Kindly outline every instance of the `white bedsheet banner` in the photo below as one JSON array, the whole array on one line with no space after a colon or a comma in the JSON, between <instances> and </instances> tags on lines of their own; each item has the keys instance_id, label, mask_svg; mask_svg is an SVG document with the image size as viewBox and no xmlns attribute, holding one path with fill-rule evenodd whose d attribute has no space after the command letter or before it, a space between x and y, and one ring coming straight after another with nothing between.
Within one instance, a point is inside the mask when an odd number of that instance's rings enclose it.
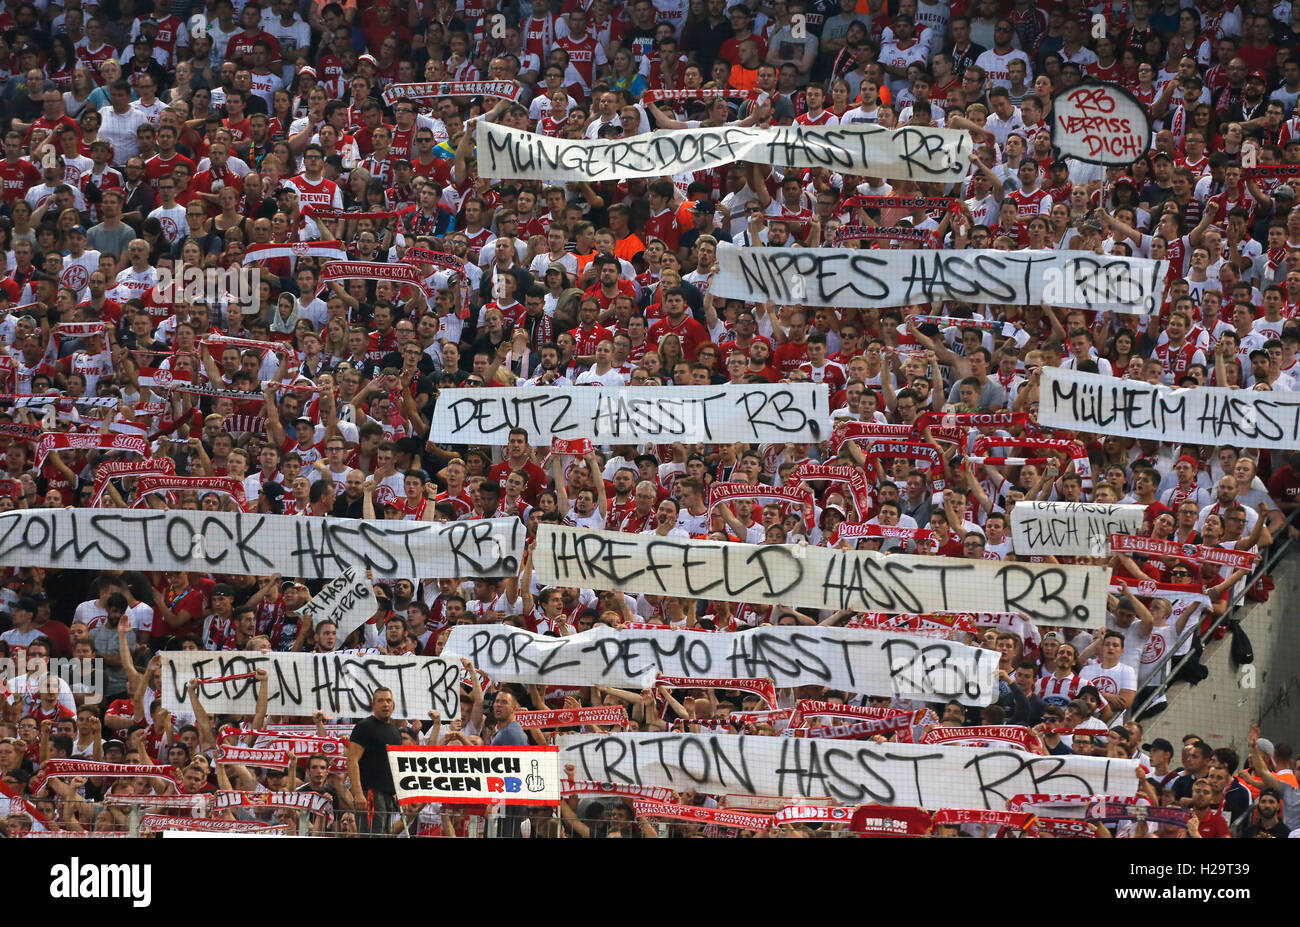
<instances>
[{"instance_id":1,"label":"white bedsheet banner","mask_svg":"<svg viewBox=\"0 0 1300 927\"><path fill-rule=\"evenodd\" d=\"M731 634L649 629L616 631L605 626L568 637L550 637L503 625L481 626L462 625L453 629L442 654L446 658L466 657L495 681L548 685L651 687L658 675L685 677L771 678L778 687L818 685L854 692L941 701L955 698L968 705L986 705L997 699L997 653L948 641L928 641L876 630L823 627L763 627Z\"/></svg>"},{"instance_id":2,"label":"white bedsheet banner","mask_svg":"<svg viewBox=\"0 0 1300 927\"><path fill-rule=\"evenodd\" d=\"M916 250L855 250L835 248L781 248L741 247L721 242L717 248L719 266L708 287L715 296L782 305L793 303L841 308L905 306L947 300L999 304L1043 303L1054 306L1147 315L1159 309L1168 262L1101 255L1078 251Z\"/></svg>"},{"instance_id":3,"label":"white bedsheet banner","mask_svg":"<svg viewBox=\"0 0 1300 927\"><path fill-rule=\"evenodd\" d=\"M1137 760L1074 756L1035 756L1014 748L980 748L783 737L680 733L563 734L558 739L561 763L575 763L577 777L606 782L696 790L704 793L779 796L798 799L828 797L842 804L880 804L937 808L1006 809L1006 801L1017 794L1043 793L1135 795Z\"/></svg>"},{"instance_id":4,"label":"white bedsheet banner","mask_svg":"<svg viewBox=\"0 0 1300 927\"><path fill-rule=\"evenodd\" d=\"M836 172L939 183L959 182L967 174L972 143L968 133L958 130L913 126L892 130L873 125L835 126L786 126L767 129L735 126L657 131L618 140L564 140L480 120L476 126L477 159L482 177L592 183L601 180L657 177L709 169L741 161L797 168L824 168Z\"/></svg>"},{"instance_id":5,"label":"white bedsheet banner","mask_svg":"<svg viewBox=\"0 0 1300 927\"><path fill-rule=\"evenodd\" d=\"M1279 449L1300 449L1300 392L1260 391L1214 387L1179 389L1047 366L1043 371L1040 393L1039 423L1089 433L1151 439L1163 442Z\"/></svg>"},{"instance_id":6,"label":"white bedsheet banner","mask_svg":"<svg viewBox=\"0 0 1300 927\"><path fill-rule=\"evenodd\" d=\"M494 577L517 571L525 540L525 526L516 518L445 522L390 521L177 510L35 509L0 514L0 565L41 566L91 570L192 571L327 579L338 576L352 566L373 571L375 578Z\"/></svg>"},{"instance_id":7,"label":"white bedsheet banner","mask_svg":"<svg viewBox=\"0 0 1300 927\"><path fill-rule=\"evenodd\" d=\"M187 687L190 680L235 676L263 669L268 671L268 714L311 717L317 709L329 715L359 718L370 714L373 692L380 687L391 688L395 702L394 717L401 719L427 719L428 710L437 709L445 719L459 716L459 666L456 661L433 657L386 655L375 653L341 652L324 653L194 652L164 652L161 694L164 707L174 713L191 711ZM210 714L253 714L259 687L255 677L202 684L199 688L199 701Z\"/></svg>"},{"instance_id":8,"label":"white bedsheet banner","mask_svg":"<svg viewBox=\"0 0 1300 927\"><path fill-rule=\"evenodd\" d=\"M746 443L818 442L828 437L831 429L828 386L823 383L766 384L670 387L541 387L452 389L440 391L431 424L430 441L506 446L510 427L527 429L531 444L549 445L553 438L588 438L597 443L683 442L688 443Z\"/></svg>"},{"instance_id":9,"label":"white bedsheet banner","mask_svg":"<svg viewBox=\"0 0 1300 927\"><path fill-rule=\"evenodd\" d=\"M902 555L787 545L754 545L623 533L544 524L540 526L532 558L539 581L550 584L795 607L900 613L951 611L1020 612L1037 623L1073 627L1099 627L1104 621L1108 570L1103 567L1053 565Z\"/></svg>"},{"instance_id":10,"label":"white bedsheet banner","mask_svg":"<svg viewBox=\"0 0 1300 927\"><path fill-rule=\"evenodd\" d=\"M1019 556L1032 555L1105 556L1110 555L1109 534L1137 534L1142 526L1146 506L1080 502L1023 501L1016 503L1011 513L1012 536L1015 551Z\"/></svg>"}]
</instances>

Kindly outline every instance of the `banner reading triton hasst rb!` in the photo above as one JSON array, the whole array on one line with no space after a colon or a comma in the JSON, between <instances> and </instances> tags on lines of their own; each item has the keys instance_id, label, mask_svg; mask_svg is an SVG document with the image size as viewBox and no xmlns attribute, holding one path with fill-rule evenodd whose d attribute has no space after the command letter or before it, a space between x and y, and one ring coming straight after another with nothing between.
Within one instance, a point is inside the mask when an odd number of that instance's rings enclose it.
<instances>
[{"instance_id":1,"label":"banner reading triton hasst rb!","mask_svg":"<svg viewBox=\"0 0 1300 927\"><path fill-rule=\"evenodd\" d=\"M388 758L399 805L433 802L442 803L494 803L528 805L558 805L561 797L560 769L558 748L553 746L511 747L429 746L388 746Z\"/></svg>"}]
</instances>

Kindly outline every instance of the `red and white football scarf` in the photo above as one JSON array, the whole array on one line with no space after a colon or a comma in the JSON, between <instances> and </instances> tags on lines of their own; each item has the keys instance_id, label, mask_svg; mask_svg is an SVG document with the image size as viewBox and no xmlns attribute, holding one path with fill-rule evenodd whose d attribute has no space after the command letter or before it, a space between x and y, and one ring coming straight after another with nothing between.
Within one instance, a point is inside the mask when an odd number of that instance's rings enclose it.
<instances>
[{"instance_id":1,"label":"red and white football scarf","mask_svg":"<svg viewBox=\"0 0 1300 927\"><path fill-rule=\"evenodd\" d=\"M864 805L855 810L850 826L851 833L867 836L894 837L923 836L932 829L932 819L930 814L921 808L902 806Z\"/></svg>"},{"instance_id":2,"label":"red and white football scarf","mask_svg":"<svg viewBox=\"0 0 1300 927\"><path fill-rule=\"evenodd\" d=\"M147 475L173 476L175 472L173 459L168 457L159 458L147 458L139 461L131 460L111 461L102 463L96 468L95 481L89 507L96 507L110 479L118 476Z\"/></svg>"},{"instance_id":3,"label":"red and white football scarf","mask_svg":"<svg viewBox=\"0 0 1300 927\"><path fill-rule=\"evenodd\" d=\"M211 793L160 795L156 794L144 795L121 793L111 793L104 796L101 800L105 805L125 806L185 808L196 814L207 814L212 801Z\"/></svg>"},{"instance_id":4,"label":"red and white football scarf","mask_svg":"<svg viewBox=\"0 0 1300 927\"><path fill-rule=\"evenodd\" d=\"M56 334L61 337L72 338L87 338L105 335L105 326L103 322L59 322L56 328Z\"/></svg>"},{"instance_id":5,"label":"red and white football scarf","mask_svg":"<svg viewBox=\"0 0 1300 927\"><path fill-rule=\"evenodd\" d=\"M1259 165L1242 169L1243 179L1282 179L1291 177L1300 176L1300 164L1280 164L1276 165Z\"/></svg>"},{"instance_id":6,"label":"red and white football scarf","mask_svg":"<svg viewBox=\"0 0 1300 927\"><path fill-rule=\"evenodd\" d=\"M122 764L66 758L48 760L31 783L31 793L38 792L47 779L66 779L80 776L113 778L122 777L138 777L160 779L173 783L179 790L180 782L175 767L168 765L136 764Z\"/></svg>"},{"instance_id":7,"label":"red and white football scarf","mask_svg":"<svg viewBox=\"0 0 1300 927\"><path fill-rule=\"evenodd\" d=\"M975 328L981 330L1002 332L1005 336L1010 323L997 322L991 320L940 315L922 314L909 314L907 318L918 324L932 324L943 327Z\"/></svg>"},{"instance_id":8,"label":"red and white football scarf","mask_svg":"<svg viewBox=\"0 0 1300 927\"><path fill-rule=\"evenodd\" d=\"M208 334L201 339L201 343L206 345L231 346L258 351L264 353L269 350L282 355L289 356L293 351L292 347L286 343L255 340L219 334Z\"/></svg>"},{"instance_id":9,"label":"red and white football scarf","mask_svg":"<svg viewBox=\"0 0 1300 927\"><path fill-rule=\"evenodd\" d=\"M265 822L228 820L212 818L190 818L153 814L141 816L138 829L139 833L149 833L170 830L209 832L267 832L288 831L288 825Z\"/></svg>"},{"instance_id":10,"label":"red and white football scarf","mask_svg":"<svg viewBox=\"0 0 1300 927\"><path fill-rule=\"evenodd\" d=\"M417 210L417 205L412 204L393 211L350 212L321 206L307 204L300 209L302 215L326 221L352 220L381 221L399 218Z\"/></svg>"},{"instance_id":11,"label":"red and white football scarf","mask_svg":"<svg viewBox=\"0 0 1300 927\"><path fill-rule=\"evenodd\" d=\"M629 723L626 709L621 706L600 706L569 709L531 711L516 711L515 718L523 729L549 729L588 725L612 725L625 728Z\"/></svg>"},{"instance_id":12,"label":"red and white football scarf","mask_svg":"<svg viewBox=\"0 0 1300 927\"><path fill-rule=\"evenodd\" d=\"M36 440L43 433L41 427L14 422L0 422L0 436L23 441Z\"/></svg>"},{"instance_id":13,"label":"red and white football scarf","mask_svg":"<svg viewBox=\"0 0 1300 927\"><path fill-rule=\"evenodd\" d=\"M788 722L794 714L794 709L773 709L764 711L732 712L726 717L728 721L737 726L767 723L774 726L781 722Z\"/></svg>"},{"instance_id":14,"label":"red and white football scarf","mask_svg":"<svg viewBox=\"0 0 1300 927\"><path fill-rule=\"evenodd\" d=\"M350 261L332 261L322 266L317 295L325 290L328 284L335 281L347 279L366 279L383 280L413 287L423 292L431 306L433 298L432 290L426 286L417 269L412 264L400 263L393 264L374 262Z\"/></svg>"},{"instance_id":15,"label":"red and white football scarf","mask_svg":"<svg viewBox=\"0 0 1300 927\"><path fill-rule=\"evenodd\" d=\"M782 733L786 736L805 738L838 739L867 739L880 735L898 734L900 742L909 743L914 741L913 726L924 712L919 710L912 715L904 714L882 719L854 721L845 724L802 728L787 728Z\"/></svg>"},{"instance_id":16,"label":"red and white football scarf","mask_svg":"<svg viewBox=\"0 0 1300 927\"><path fill-rule=\"evenodd\" d=\"M845 522L840 524L832 533L828 541L833 547L843 540L855 540L865 538L893 538L913 540L934 540L934 533L931 529L911 528L903 526Z\"/></svg>"},{"instance_id":17,"label":"red and white football scarf","mask_svg":"<svg viewBox=\"0 0 1300 927\"><path fill-rule=\"evenodd\" d=\"M332 817L333 813L333 801L329 795L310 791L269 791L253 792L225 790L216 792L214 810L220 811L232 808L272 808L307 811L313 814Z\"/></svg>"},{"instance_id":18,"label":"red and white football scarf","mask_svg":"<svg viewBox=\"0 0 1300 927\"><path fill-rule=\"evenodd\" d=\"M672 790L664 787L642 786L623 783L605 783L588 780L576 780L562 779L561 784L561 794L566 797L575 794L590 794L609 795L660 802L674 802L677 794Z\"/></svg>"},{"instance_id":19,"label":"red and white football scarf","mask_svg":"<svg viewBox=\"0 0 1300 927\"><path fill-rule=\"evenodd\" d=\"M463 272L465 264L463 260L454 255L425 248L411 247L404 254L402 260L414 264L427 264L459 272Z\"/></svg>"},{"instance_id":20,"label":"red and white football scarf","mask_svg":"<svg viewBox=\"0 0 1300 927\"><path fill-rule=\"evenodd\" d=\"M690 677L667 676L660 674L655 682L656 687L663 686L674 689L711 688L749 692L759 697L771 708L775 708L777 701L775 687L771 680L752 678Z\"/></svg>"},{"instance_id":21,"label":"red and white football scarf","mask_svg":"<svg viewBox=\"0 0 1300 927\"><path fill-rule=\"evenodd\" d=\"M787 485L797 486L800 481L823 481L847 483L859 518L867 517L871 508L871 489L862 470L856 467L806 462L797 466L787 479Z\"/></svg>"},{"instance_id":22,"label":"red and white football scarf","mask_svg":"<svg viewBox=\"0 0 1300 927\"><path fill-rule=\"evenodd\" d=\"M1123 534L1112 534L1109 538L1112 552L1137 553L1155 556L1169 556L1184 562L1196 564L1207 563L1244 570L1252 570L1257 563L1260 556L1255 552L1235 550L1209 545L1182 544L1175 541Z\"/></svg>"},{"instance_id":23,"label":"red and white football scarf","mask_svg":"<svg viewBox=\"0 0 1300 927\"><path fill-rule=\"evenodd\" d=\"M790 721L790 728L799 728L804 727L809 717L832 717L876 720L907 715L905 711L899 709L837 704L821 701L804 699L798 702Z\"/></svg>"},{"instance_id":24,"label":"red and white football scarf","mask_svg":"<svg viewBox=\"0 0 1300 927\"><path fill-rule=\"evenodd\" d=\"M963 459L969 461L976 466L1003 467L1020 467L1027 466L1044 467L1053 463L1054 458L1030 457L967 456Z\"/></svg>"},{"instance_id":25,"label":"red and white football scarf","mask_svg":"<svg viewBox=\"0 0 1300 927\"><path fill-rule=\"evenodd\" d=\"M638 817L653 817L702 822L721 826L757 830L768 830L772 825L773 815L736 811L717 808L706 808L679 804L641 800L634 800L634 814Z\"/></svg>"},{"instance_id":26,"label":"red and white football scarf","mask_svg":"<svg viewBox=\"0 0 1300 927\"><path fill-rule=\"evenodd\" d=\"M229 496L242 508L246 510L247 504L243 482L229 477L186 477L170 475L141 475L137 481L135 496L131 504L132 508L140 507L144 499L151 494L176 491L215 492Z\"/></svg>"},{"instance_id":27,"label":"red and white football scarf","mask_svg":"<svg viewBox=\"0 0 1300 927\"><path fill-rule=\"evenodd\" d=\"M1084 820L1046 818L1038 817L1037 822L1037 830L1040 835L1050 835L1057 838L1096 838L1097 834L1094 825Z\"/></svg>"},{"instance_id":28,"label":"red and white football scarf","mask_svg":"<svg viewBox=\"0 0 1300 927\"><path fill-rule=\"evenodd\" d=\"M682 89L649 89L643 92L643 102L702 100L717 99L734 99L753 100L757 98L758 90L739 90L732 88L700 88L692 90Z\"/></svg>"},{"instance_id":29,"label":"red and white football scarf","mask_svg":"<svg viewBox=\"0 0 1300 927\"><path fill-rule=\"evenodd\" d=\"M708 495L707 510L710 514L717 505L739 498L752 499L762 502L776 502L802 515L806 530L811 531L814 526L815 501L811 493L796 486L786 486L774 487L758 484L728 482L711 484ZM797 511L793 506L800 506Z\"/></svg>"},{"instance_id":30,"label":"red and white football scarf","mask_svg":"<svg viewBox=\"0 0 1300 927\"><path fill-rule=\"evenodd\" d=\"M252 244L248 246L243 256L242 262L245 266L258 261L276 258L294 258L307 256L331 260L346 261L348 256L345 245L340 241L309 241L303 242L268 243Z\"/></svg>"},{"instance_id":31,"label":"red and white football scarf","mask_svg":"<svg viewBox=\"0 0 1300 927\"><path fill-rule=\"evenodd\" d=\"M913 228L909 226L878 226L846 225L836 229L833 241L837 243L853 240L884 241L899 240L926 243L934 236L931 230Z\"/></svg>"},{"instance_id":32,"label":"red and white football scarf","mask_svg":"<svg viewBox=\"0 0 1300 927\"><path fill-rule=\"evenodd\" d=\"M969 823L990 824L1013 828L1027 833L1031 836L1037 836L1036 817L1032 812L1015 812L986 809L938 809L933 816L933 823L937 826L941 825L958 826Z\"/></svg>"},{"instance_id":33,"label":"red and white football scarf","mask_svg":"<svg viewBox=\"0 0 1300 927\"><path fill-rule=\"evenodd\" d=\"M937 630L947 632L954 631L973 634L977 633L977 627L969 614L944 612L928 613L892 614L869 612L861 615L857 620L860 627L884 630L913 631L918 630Z\"/></svg>"},{"instance_id":34,"label":"red and white football scarf","mask_svg":"<svg viewBox=\"0 0 1300 927\"><path fill-rule=\"evenodd\" d=\"M1039 739L1029 728L1015 725L981 725L977 726L947 728L939 727L926 732L920 739L920 744L947 744L961 746L983 747L991 743L1008 744L1030 753L1039 754L1043 752Z\"/></svg>"},{"instance_id":35,"label":"red and white football scarf","mask_svg":"<svg viewBox=\"0 0 1300 927\"><path fill-rule=\"evenodd\" d=\"M192 375L187 371L174 370L166 368L158 368L143 366L138 366L138 385L145 388L170 389L177 383L193 383Z\"/></svg>"},{"instance_id":36,"label":"red and white football scarf","mask_svg":"<svg viewBox=\"0 0 1300 927\"><path fill-rule=\"evenodd\" d=\"M514 81L498 80L494 81L451 81L392 83L384 89L382 96L385 103L391 107L397 100L404 99L419 101L449 97L474 97L487 96L517 102L523 89Z\"/></svg>"},{"instance_id":37,"label":"red and white football scarf","mask_svg":"<svg viewBox=\"0 0 1300 927\"><path fill-rule=\"evenodd\" d=\"M50 452L58 450L80 450L125 451L139 454L142 457L147 457L149 450L148 443L142 438L136 436L117 434L91 434L52 432L43 433L37 444L37 469L41 467Z\"/></svg>"},{"instance_id":38,"label":"red and white football scarf","mask_svg":"<svg viewBox=\"0 0 1300 927\"><path fill-rule=\"evenodd\" d=\"M792 805L782 809L773 815L773 825L778 826L786 824L807 823L832 823L847 824L851 822L854 812L853 808L837 806Z\"/></svg>"},{"instance_id":39,"label":"red and white football scarf","mask_svg":"<svg viewBox=\"0 0 1300 927\"><path fill-rule=\"evenodd\" d=\"M865 209L897 209L934 211L933 210L960 209L959 201L951 197L910 197L888 196L855 195L842 200L840 204L840 208L850 208L859 206Z\"/></svg>"},{"instance_id":40,"label":"red and white football scarf","mask_svg":"<svg viewBox=\"0 0 1300 927\"><path fill-rule=\"evenodd\" d=\"M223 745L218 748L217 759L218 764L243 764L257 767L287 770L290 764L289 754L287 750L275 750L238 746Z\"/></svg>"},{"instance_id":41,"label":"red and white football scarf","mask_svg":"<svg viewBox=\"0 0 1300 927\"><path fill-rule=\"evenodd\" d=\"M916 427L921 430L928 426L937 425L971 427L993 427L1006 428L1029 425L1029 414L1024 412L966 413L942 413L933 411L924 413L917 418Z\"/></svg>"},{"instance_id":42,"label":"red and white football scarf","mask_svg":"<svg viewBox=\"0 0 1300 927\"><path fill-rule=\"evenodd\" d=\"M1149 804L1149 800L1142 796L1095 795L1051 793L1021 793L1013 796L1008 803L1008 811L1022 811L1029 808L1043 807L1060 809L1067 808L1084 808L1098 802L1120 803L1126 805Z\"/></svg>"}]
</instances>

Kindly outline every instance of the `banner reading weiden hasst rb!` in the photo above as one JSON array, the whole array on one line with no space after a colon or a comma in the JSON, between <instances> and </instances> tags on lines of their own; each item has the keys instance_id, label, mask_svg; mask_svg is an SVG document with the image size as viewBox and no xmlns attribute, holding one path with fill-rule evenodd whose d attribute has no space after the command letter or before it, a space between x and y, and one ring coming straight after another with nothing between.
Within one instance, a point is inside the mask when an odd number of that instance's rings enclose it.
<instances>
[{"instance_id":1,"label":"banner reading weiden hasst rb!","mask_svg":"<svg viewBox=\"0 0 1300 927\"><path fill-rule=\"evenodd\" d=\"M573 140L554 138L478 119L476 138L480 175L493 178L577 182L664 176L707 169L742 161L800 168L823 168L838 172L926 182L955 183L968 174L971 139L967 132L950 129L910 126L892 130L873 125L835 126L784 126L767 129L735 126L657 131L615 140Z\"/></svg>"},{"instance_id":2,"label":"banner reading weiden hasst rb!","mask_svg":"<svg viewBox=\"0 0 1300 927\"><path fill-rule=\"evenodd\" d=\"M718 269L709 282L709 292L724 298L845 308L904 306L942 300L1014 305L1041 303L1052 306L1148 315L1160 308L1168 262L1149 259L1108 256L1076 251L914 250L854 250L839 248L783 248L741 247L721 242L718 247Z\"/></svg>"},{"instance_id":3,"label":"banner reading weiden hasst rb!","mask_svg":"<svg viewBox=\"0 0 1300 927\"><path fill-rule=\"evenodd\" d=\"M480 804L557 805L562 797L558 748L553 746L506 747L434 746L388 746L388 758L399 805L433 802L445 804L466 803Z\"/></svg>"},{"instance_id":4,"label":"banner reading weiden hasst rb!","mask_svg":"<svg viewBox=\"0 0 1300 927\"><path fill-rule=\"evenodd\" d=\"M1109 570L1103 567L954 559L783 545L755 545L615 532L541 524L532 560L541 583L770 605L895 613L926 613L944 611L1021 612L1034 622L1059 626L1100 627L1104 622Z\"/></svg>"},{"instance_id":5,"label":"banner reading weiden hasst rb!","mask_svg":"<svg viewBox=\"0 0 1300 927\"><path fill-rule=\"evenodd\" d=\"M527 387L440 390L431 423L430 441L506 446L511 427L525 428L533 445L547 445L554 439L588 438L602 444L681 441L687 443L751 443L818 442L830 434L829 393L825 383L785 383L706 386L638 387L585 386L581 388Z\"/></svg>"},{"instance_id":6,"label":"banner reading weiden hasst rb!","mask_svg":"<svg viewBox=\"0 0 1300 927\"><path fill-rule=\"evenodd\" d=\"M1116 435L1168 442L1287 450L1300 448L1300 393L1285 391L1260 391L1214 387L1178 389L1054 367L1044 367L1040 389L1039 424L1093 434Z\"/></svg>"}]
</instances>

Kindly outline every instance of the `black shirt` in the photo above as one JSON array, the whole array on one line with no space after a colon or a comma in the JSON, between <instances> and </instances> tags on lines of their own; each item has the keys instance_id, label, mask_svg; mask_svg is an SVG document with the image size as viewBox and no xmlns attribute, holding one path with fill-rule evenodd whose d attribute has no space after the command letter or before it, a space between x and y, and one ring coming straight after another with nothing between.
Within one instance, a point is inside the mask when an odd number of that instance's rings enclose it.
<instances>
[{"instance_id":1,"label":"black shirt","mask_svg":"<svg viewBox=\"0 0 1300 927\"><path fill-rule=\"evenodd\" d=\"M389 745L401 745L401 739L396 727L386 722L381 721L372 715L356 724L350 736L350 742L361 746L364 751L358 762L362 790L368 791L372 790L388 794L395 794L386 748Z\"/></svg>"},{"instance_id":2,"label":"black shirt","mask_svg":"<svg viewBox=\"0 0 1300 927\"><path fill-rule=\"evenodd\" d=\"M355 501L350 501L345 492L339 494L331 511L332 517L351 518L362 518L364 513L364 497L359 496Z\"/></svg>"}]
</instances>

